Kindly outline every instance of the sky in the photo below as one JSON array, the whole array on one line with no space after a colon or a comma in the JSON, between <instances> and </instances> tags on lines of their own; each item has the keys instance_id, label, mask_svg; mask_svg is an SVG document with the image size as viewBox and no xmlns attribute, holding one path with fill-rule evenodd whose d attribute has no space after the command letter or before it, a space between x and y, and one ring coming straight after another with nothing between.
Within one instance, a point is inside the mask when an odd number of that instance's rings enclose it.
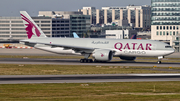
<instances>
[{"instance_id":1,"label":"sky","mask_svg":"<svg viewBox=\"0 0 180 101\"><path fill-rule=\"evenodd\" d=\"M31 16L37 16L39 11L77 11L78 9L82 9L82 7L96 7L97 9L101 9L101 7L113 6L118 7L125 6L123 7L130 5L138 5L136 6L143 5L149 5L151 4L151 0L0 0L0 16L6 16L4 17L13 16L20 16L19 11L27 11L30 15Z\"/></svg>"}]
</instances>

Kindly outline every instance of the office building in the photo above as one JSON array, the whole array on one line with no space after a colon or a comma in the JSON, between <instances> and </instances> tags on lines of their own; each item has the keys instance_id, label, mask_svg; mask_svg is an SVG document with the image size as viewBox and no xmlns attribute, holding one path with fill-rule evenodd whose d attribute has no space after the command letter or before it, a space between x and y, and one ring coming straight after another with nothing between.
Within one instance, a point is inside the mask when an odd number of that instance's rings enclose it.
<instances>
[{"instance_id":1,"label":"office building","mask_svg":"<svg viewBox=\"0 0 180 101\"><path fill-rule=\"evenodd\" d=\"M176 52L180 52L180 34L179 34L175 36L173 36L172 40L173 38L173 46L176 51Z\"/></svg>"},{"instance_id":2,"label":"office building","mask_svg":"<svg viewBox=\"0 0 180 101\"><path fill-rule=\"evenodd\" d=\"M27 36L23 22L21 18L22 17L0 17L0 39L23 39L27 38ZM42 30L48 37L51 37L52 35L52 27L51 29L52 22L50 17L32 17L33 19Z\"/></svg>"},{"instance_id":3,"label":"office building","mask_svg":"<svg viewBox=\"0 0 180 101\"><path fill-rule=\"evenodd\" d=\"M74 12L56 11L39 11L39 13L38 17L31 17L48 37L71 37L73 32L76 32L81 38L85 34L90 30L90 16L88 15L83 15L82 12ZM0 17L0 39L26 39L27 37L27 36L23 22L21 18L22 17Z\"/></svg>"},{"instance_id":4,"label":"office building","mask_svg":"<svg viewBox=\"0 0 180 101\"><path fill-rule=\"evenodd\" d=\"M106 38L119 39L127 39L131 38L132 35L137 35L137 31L135 30L129 29L131 30L127 29L125 30L106 30Z\"/></svg>"},{"instance_id":5,"label":"office building","mask_svg":"<svg viewBox=\"0 0 180 101\"><path fill-rule=\"evenodd\" d=\"M180 32L180 0L152 0L152 15L151 20L152 18L151 27L151 39L154 40L159 40L167 43L173 46L173 39L174 41L176 37L175 37L176 35L177 37Z\"/></svg>"},{"instance_id":6,"label":"office building","mask_svg":"<svg viewBox=\"0 0 180 101\"><path fill-rule=\"evenodd\" d=\"M52 21L52 37L69 37L70 35L70 20L68 19L59 19L55 18L57 19L53 18Z\"/></svg>"},{"instance_id":7,"label":"office building","mask_svg":"<svg viewBox=\"0 0 180 101\"><path fill-rule=\"evenodd\" d=\"M146 29L150 29L151 25L151 7L146 5L142 6L138 6L130 5L132 6L122 7L102 7L102 9L97 9L94 7L83 7L83 9L80 9L79 12L83 12L83 14L90 15L91 15L91 24L102 24L115 23L128 21L129 25L135 27L133 28ZM123 24L120 24L120 26L123 26Z\"/></svg>"},{"instance_id":8,"label":"office building","mask_svg":"<svg viewBox=\"0 0 180 101\"><path fill-rule=\"evenodd\" d=\"M83 13L82 12L68 11L39 11L39 16L48 16L52 18L52 36L55 37L68 37L72 36L72 33L75 32L81 37L83 37L84 34L87 33L88 30L90 30L90 15L83 15Z\"/></svg>"}]
</instances>

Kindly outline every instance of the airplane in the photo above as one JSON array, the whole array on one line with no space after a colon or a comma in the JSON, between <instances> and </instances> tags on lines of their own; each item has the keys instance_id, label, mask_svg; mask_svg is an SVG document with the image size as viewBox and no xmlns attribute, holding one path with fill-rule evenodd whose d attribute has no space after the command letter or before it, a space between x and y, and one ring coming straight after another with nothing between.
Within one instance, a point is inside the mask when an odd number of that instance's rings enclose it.
<instances>
[{"instance_id":1,"label":"airplane","mask_svg":"<svg viewBox=\"0 0 180 101\"><path fill-rule=\"evenodd\" d=\"M112 60L113 57L119 57L120 59L127 60L135 60L137 56L138 57L158 57L158 62L156 63L160 64L162 58L163 60L164 56L172 54L175 50L169 45L165 43L158 41L150 40L146 40L126 39L113 39L85 38L51 38L46 36L43 32L32 19L28 14L26 11L20 11L21 17L26 28L25 29L27 33L28 39L20 40L20 43L39 49L59 54L65 54L82 55L85 57L79 61L82 63L103 62L107 62ZM88 59L91 55L94 59Z\"/></svg>"},{"instance_id":2,"label":"airplane","mask_svg":"<svg viewBox=\"0 0 180 101\"><path fill-rule=\"evenodd\" d=\"M74 38L79 38L79 37L74 31L73 34Z\"/></svg>"}]
</instances>

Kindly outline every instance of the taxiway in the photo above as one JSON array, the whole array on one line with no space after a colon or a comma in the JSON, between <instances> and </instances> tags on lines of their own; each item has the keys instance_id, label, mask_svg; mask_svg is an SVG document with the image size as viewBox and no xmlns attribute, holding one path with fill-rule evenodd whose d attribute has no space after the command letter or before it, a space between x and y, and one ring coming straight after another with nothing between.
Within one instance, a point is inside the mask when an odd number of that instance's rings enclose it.
<instances>
[{"instance_id":1,"label":"taxiway","mask_svg":"<svg viewBox=\"0 0 180 101\"><path fill-rule=\"evenodd\" d=\"M180 81L180 74L97 74L95 75L28 75L8 76L0 76L0 84L18 84L41 83L87 83L104 82L142 82L147 81L145 82L156 81Z\"/></svg>"},{"instance_id":2,"label":"taxiway","mask_svg":"<svg viewBox=\"0 0 180 101\"><path fill-rule=\"evenodd\" d=\"M93 65L98 66L96 65L105 66L141 66L150 67L154 66L163 67L180 67L180 63L161 62L163 63L161 64L157 64L157 62L143 62L127 61L114 61L102 63L81 63L80 64L79 59L27 59L11 58L0 58L0 64L41 64L58 65Z\"/></svg>"},{"instance_id":3,"label":"taxiway","mask_svg":"<svg viewBox=\"0 0 180 101\"><path fill-rule=\"evenodd\" d=\"M97 74L95 75L37 75L30 75L14 76L1 75L0 78L0 84L15 84L34 83L83 83L102 82L141 82L148 81L146 82L153 81L180 81L180 74L107 74L101 75ZM105 66L142 66L147 67L151 66L164 67L180 67L180 63L172 63L168 62L168 63L163 62L162 64L158 64L155 62L145 62L125 61L115 61L103 63L81 63L80 64L79 59L33 59L7 58L0 58L0 64L39 64L58 65L86 65ZM47 56L58 55L53 53L45 52L40 50L32 49L0 49L0 55L34 55ZM180 54L179 53L175 53L167 57L174 58L179 58Z\"/></svg>"},{"instance_id":4,"label":"taxiway","mask_svg":"<svg viewBox=\"0 0 180 101\"><path fill-rule=\"evenodd\" d=\"M24 55L29 56L27 55L33 56L31 55L38 56L56 56L61 54L57 54L49 52L44 51L37 49L4 49L0 48L0 55ZM180 58L180 52L178 53L174 53L170 55L164 57L173 58Z\"/></svg>"}]
</instances>

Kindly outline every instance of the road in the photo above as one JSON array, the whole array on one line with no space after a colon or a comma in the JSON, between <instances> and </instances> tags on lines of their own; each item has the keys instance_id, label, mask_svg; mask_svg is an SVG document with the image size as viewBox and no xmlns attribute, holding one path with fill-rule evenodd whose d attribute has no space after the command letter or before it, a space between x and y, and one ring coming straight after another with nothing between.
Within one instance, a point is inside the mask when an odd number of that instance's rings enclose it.
<instances>
[{"instance_id":1,"label":"road","mask_svg":"<svg viewBox=\"0 0 180 101\"><path fill-rule=\"evenodd\" d=\"M87 83L104 82L140 82L161 81L180 81L180 74L93 74L91 75L22 75L14 76L16 75L10 76L11 75L5 76L0 76L0 84L18 84L41 83Z\"/></svg>"}]
</instances>

